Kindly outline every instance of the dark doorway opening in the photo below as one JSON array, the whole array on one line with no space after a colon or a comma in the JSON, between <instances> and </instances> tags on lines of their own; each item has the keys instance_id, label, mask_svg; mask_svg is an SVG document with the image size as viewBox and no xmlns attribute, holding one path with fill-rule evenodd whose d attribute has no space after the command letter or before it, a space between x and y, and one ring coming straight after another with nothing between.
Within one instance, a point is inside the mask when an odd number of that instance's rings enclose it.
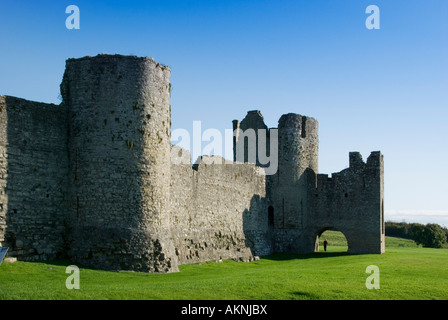
<instances>
[{"instance_id":1,"label":"dark doorway opening","mask_svg":"<svg viewBox=\"0 0 448 320\"><path fill-rule=\"evenodd\" d=\"M268 209L268 226L270 227L274 227L274 210L273 206L269 206Z\"/></svg>"}]
</instances>

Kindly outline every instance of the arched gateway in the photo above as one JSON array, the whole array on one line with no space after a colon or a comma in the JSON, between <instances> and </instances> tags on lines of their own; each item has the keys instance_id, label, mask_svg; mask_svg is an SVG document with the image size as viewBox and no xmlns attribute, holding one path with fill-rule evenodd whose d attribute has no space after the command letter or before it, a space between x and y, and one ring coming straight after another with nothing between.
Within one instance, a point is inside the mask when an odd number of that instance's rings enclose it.
<instances>
[{"instance_id":1,"label":"arched gateway","mask_svg":"<svg viewBox=\"0 0 448 320\"><path fill-rule=\"evenodd\" d=\"M349 243L347 238L343 232L334 227L326 227L321 229L316 233L315 242L315 247L314 251L316 252L320 252L321 247L320 244L323 243L324 240L328 240L324 234L327 231L334 231L341 234L345 239L346 243L347 241L347 246L349 246ZM329 244L330 246L334 246L335 244L330 241ZM346 252L348 252L348 248L347 250L343 250Z\"/></svg>"}]
</instances>

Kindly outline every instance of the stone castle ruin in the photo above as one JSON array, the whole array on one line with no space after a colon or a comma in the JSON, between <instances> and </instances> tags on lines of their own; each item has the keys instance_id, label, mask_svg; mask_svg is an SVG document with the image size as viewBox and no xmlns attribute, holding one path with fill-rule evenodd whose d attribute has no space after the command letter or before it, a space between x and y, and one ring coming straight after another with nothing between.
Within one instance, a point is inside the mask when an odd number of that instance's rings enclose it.
<instances>
[{"instance_id":1,"label":"stone castle ruin","mask_svg":"<svg viewBox=\"0 0 448 320\"><path fill-rule=\"evenodd\" d=\"M372 152L365 163L358 152L350 152L348 168L332 175L318 174L318 123L315 119L296 114L283 114L278 123L278 169L275 174L266 175L257 155L254 163L223 161L219 163L174 163L169 159L173 152L190 157L188 151L171 144L170 69L149 58L115 55L100 55L67 60L61 88L62 103L57 105L34 102L8 96L0 96L0 246L9 247L9 254L28 261L66 258L83 265L102 269L153 272L178 272L178 265L220 259L251 261L255 255L262 256L276 252L309 253L317 251L319 236L327 229L339 230L346 236L349 253L383 253L385 249L383 195L383 156L378 152ZM259 111L250 111L242 121L233 121L233 129L266 129L268 144L272 130L267 128ZM245 140L244 135L234 137L235 151Z\"/></svg>"}]
</instances>

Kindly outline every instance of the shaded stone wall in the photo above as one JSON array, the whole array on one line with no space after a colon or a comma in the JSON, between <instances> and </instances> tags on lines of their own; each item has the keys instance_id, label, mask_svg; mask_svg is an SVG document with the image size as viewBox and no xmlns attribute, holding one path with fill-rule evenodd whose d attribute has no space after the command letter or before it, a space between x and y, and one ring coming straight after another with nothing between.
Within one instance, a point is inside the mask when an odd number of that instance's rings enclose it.
<instances>
[{"instance_id":1,"label":"shaded stone wall","mask_svg":"<svg viewBox=\"0 0 448 320\"><path fill-rule=\"evenodd\" d=\"M201 163L193 169L191 163L183 164L173 164L171 168L171 228L178 258L181 264L211 260L228 259L234 259L238 261L251 261L254 253L259 255L261 251L257 249L261 240L267 241L267 219L265 195L266 185L264 176L254 164L211 164L209 160L224 162L224 158L216 157L203 157ZM173 145L174 152L183 152L189 158L189 152Z\"/></svg>"},{"instance_id":2,"label":"shaded stone wall","mask_svg":"<svg viewBox=\"0 0 448 320\"><path fill-rule=\"evenodd\" d=\"M268 127L265 125L263 116L259 110L253 110L248 112L245 118L241 122L237 120L233 120L234 141L233 145L234 161L237 161L247 163L252 163L262 167L266 166L266 163L260 159L259 149L260 139L264 139L264 143L266 146L264 156L270 156L270 136ZM252 139L255 143L251 143Z\"/></svg>"},{"instance_id":3,"label":"shaded stone wall","mask_svg":"<svg viewBox=\"0 0 448 320\"><path fill-rule=\"evenodd\" d=\"M291 113L282 116L279 120L278 127L278 142L268 138L269 144L278 143L278 170L274 174L266 176L266 185L267 195L266 199L267 211L271 211L271 220L268 224L268 238L272 239L262 252L266 254L273 252L301 252L305 249L302 245L303 230L306 226L306 221L309 216L308 191L308 185L306 171L311 168L317 172L318 168L318 123L316 119ZM262 115L259 111L249 111L245 118L241 122L233 120L234 129L246 130L251 129L257 130L266 128ZM241 138L237 136L234 141L234 150L238 149L238 144L242 143ZM250 162L247 155L248 149L245 145L244 152L244 160ZM257 165L259 157L257 144Z\"/></svg>"},{"instance_id":4,"label":"shaded stone wall","mask_svg":"<svg viewBox=\"0 0 448 320\"><path fill-rule=\"evenodd\" d=\"M9 247L8 255L19 257L23 260L39 260L54 259L63 254L66 231L64 222L68 211L67 201L68 169L66 107L34 102L7 96L0 96L0 245Z\"/></svg>"}]
</instances>

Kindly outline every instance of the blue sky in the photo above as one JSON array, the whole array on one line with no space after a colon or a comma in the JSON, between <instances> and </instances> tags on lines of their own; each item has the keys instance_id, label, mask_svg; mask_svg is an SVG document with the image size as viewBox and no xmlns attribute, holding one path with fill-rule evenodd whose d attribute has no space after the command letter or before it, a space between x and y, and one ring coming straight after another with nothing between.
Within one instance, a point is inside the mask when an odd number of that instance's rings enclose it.
<instances>
[{"instance_id":1,"label":"blue sky","mask_svg":"<svg viewBox=\"0 0 448 320\"><path fill-rule=\"evenodd\" d=\"M448 150L446 141L448 136L448 0L414 0L325 0L302 1L270 0L216 0L212 1L176 0L142 1L36 1L2 0L0 4L0 94L59 104L58 96L66 59L101 53L148 56L172 68L172 129L181 128L192 130L193 121L202 120L202 128L231 129L231 120L243 118L248 110L260 109L269 127L276 127L281 114L292 112L314 117L319 121L319 172L329 174L347 168L349 151L360 151L365 160L371 151L381 150L385 158L385 198L386 220L448 224ZM369 30L365 27L366 7L373 4L380 8L380 30ZM65 7L74 4L80 8L80 30L67 30Z\"/></svg>"}]
</instances>

